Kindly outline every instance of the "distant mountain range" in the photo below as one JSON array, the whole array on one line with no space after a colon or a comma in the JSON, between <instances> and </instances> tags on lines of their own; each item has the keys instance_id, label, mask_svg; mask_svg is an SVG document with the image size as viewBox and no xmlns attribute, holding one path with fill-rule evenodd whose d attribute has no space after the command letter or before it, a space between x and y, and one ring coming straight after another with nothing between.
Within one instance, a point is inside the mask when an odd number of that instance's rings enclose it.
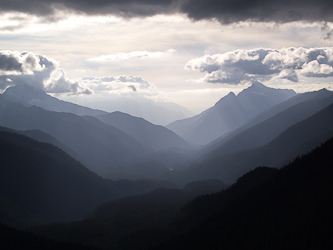
<instances>
[{"instance_id":1,"label":"distant mountain range","mask_svg":"<svg viewBox=\"0 0 333 250\"><path fill-rule=\"evenodd\" d=\"M168 102L158 102L152 101L146 98L140 98L138 97L133 99L126 98L122 98L99 100L95 100L89 103L89 106L99 109L104 110L110 113L118 111L137 117L141 117L150 122L157 125L162 125L164 126L172 122L180 119L184 119L190 117L194 115L191 111L177 104Z\"/></svg>"},{"instance_id":2,"label":"distant mountain range","mask_svg":"<svg viewBox=\"0 0 333 250\"><path fill-rule=\"evenodd\" d=\"M147 148L151 149L153 151L157 151L162 149L173 148L188 148L190 144L170 130L162 126L155 125L147 121L142 118L136 117L120 112L115 112L96 116L94 116L103 122L116 128L131 136Z\"/></svg>"},{"instance_id":3,"label":"distant mountain range","mask_svg":"<svg viewBox=\"0 0 333 250\"><path fill-rule=\"evenodd\" d=\"M135 117L120 113L110 114L97 112L93 114L107 122L105 123L92 116L79 116L73 113L69 113L50 111L34 106L26 106L8 100L8 93L0 96L0 126L11 128L17 130L39 130L52 136L59 142L68 148L67 153L79 160L91 170L101 175L110 177L112 167L119 166L136 158L162 149L173 148L171 149L188 147L188 143L173 132L161 126L152 124L140 118ZM44 97L53 101L58 102L68 108L72 105L48 96L44 93ZM25 86L25 90L28 96L38 93L42 93L32 88ZM79 106L73 106L80 110L83 112L86 108ZM112 121L119 129L111 125ZM94 110L86 109L90 112L95 112Z\"/></svg>"},{"instance_id":4,"label":"distant mountain range","mask_svg":"<svg viewBox=\"0 0 333 250\"><path fill-rule=\"evenodd\" d=\"M156 188L165 187L175 187L172 183L167 182L149 181L134 182L132 181L110 181L102 178L86 168L80 163L58 148L50 144L36 141L26 136L17 133L11 132L0 132L0 155L1 159L0 178L0 221L18 227L24 227L42 223L70 221L81 219L94 208L103 202L118 199L123 197L147 192Z\"/></svg>"},{"instance_id":5,"label":"distant mountain range","mask_svg":"<svg viewBox=\"0 0 333 250\"><path fill-rule=\"evenodd\" d=\"M333 102L333 96L331 92L324 90L296 95L294 91L269 88L257 82L250 87L244 90L236 96L232 93L222 98L216 105L197 116L174 123L167 127L177 127L183 129L192 142L200 138L206 138L204 144L213 139L215 140L197 151L186 141L167 128L153 124L141 118L120 112L106 113L61 101L29 86L11 87L0 98L0 126L20 130L29 137L27 130L32 130L30 136L41 141L48 142L62 149L81 162L91 170L102 176L115 180L119 179L164 178L184 184L188 182L210 178L219 178L228 183L233 183L235 179L256 166L266 164L271 167L273 162L261 161L265 158L262 152L253 154L251 160L243 157L255 150L259 151L287 130L291 126L308 118L327 107ZM56 103L57 109L69 110L74 107L82 116L67 112L55 112L32 106L32 97L45 101L39 103ZM263 150L274 161L283 164L304 151L293 150L288 157ZM273 147L281 147L287 149L287 145L279 144ZM300 140L296 140L300 148L304 142ZM306 149L308 150L318 145L314 143ZM315 133L305 137L310 140ZM243 165L246 159L248 163L245 169ZM325 131L330 134L328 126ZM88 116L83 113L94 113ZM316 126L307 124L303 126ZM323 140L328 137L323 136ZM291 144L283 140L287 144Z\"/></svg>"},{"instance_id":6,"label":"distant mountain range","mask_svg":"<svg viewBox=\"0 0 333 250\"><path fill-rule=\"evenodd\" d=\"M203 156L207 159L211 158L213 153L221 155L244 150L259 147L264 145L279 135L284 131L294 124L303 120L313 115L333 103L333 93L324 89L323 90L301 94L298 95L280 104L275 106L260 114L238 129L235 130L227 135L217 139L203 149L206 152L212 151L205 156Z\"/></svg>"},{"instance_id":7,"label":"distant mountain range","mask_svg":"<svg viewBox=\"0 0 333 250\"><path fill-rule=\"evenodd\" d=\"M296 95L296 93L292 90L275 89L269 88L258 82L255 82L248 88L239 93L237 96L232 92L218 101L215 105L202 113L193 117L176 121L166 127L190 142L198 144L206 144L227 133L239 127L260 113L279 103L280 103Z\"/></svg>"},{"instance_id":8,"label":"distant mountain range","mask_svg":"<svg viewBox=\"0 0 333 250\"><path fill-rule=\"evenodd\" d=\"M56 138L56 139L70 148L76 153L87 167L93 171L101 175L107 173L107 168L111 165L115 165L119 164L127 159L129 154L135 157L148 152L143 146L130 136L115 128L107 125L95 118L94 123L87 121L81 117L71 113L64 113L49 111L35 106L31 107L27 107L17 103L13 103L4 99L0 95L0 125L17 130L40 130Z\"/></svg>"},{"instance_id":9,"label":"distant mountain range","mask_svg":"<svg viewBox=\"0 0 333 250\"><path fill-rule=\"evenodd\" d=\"M327 97L329 93L321 91L325 95L319 95L323 98L317 98L297 104L280 112L268 119L236 134L228 140L224 140L218 141L204 149L204 153L196 166L191 166L186 169L176 170L168 173L168 178L178 182L185 183L196 180L215 178L220 179L228 184L233 183L242 175L258 166L265 166L278 168L286 164L299 155L303 154L314 148L324 141L333 136L333 95L331 94ZM318 97L319 92L314 92L313 95Z\"/></svg>"},{"instance_id":10,"label":"distant mountain range","mask_svg":"<svg viewBox=\"0 0 333 250\"><path fill-rule=\"evenodd\" d=\"M28 106L37 106L47 110L61 112L69 112L81 116L85 115L92 116L105 114L118 111L124 112L137 117L141 117L154 124L161 125L165 125L177 120L192 116L194 114L182 106L173 103L163 102L154 102L147 99L135 99L137 100L123 99L107 100L101 101L97 100L90 104L97 108L95 109L90 108L64 101L60 100L45 93L44 91L25 84L13 86L8 88L3 94L6 99L15 102Z\"/></svg>"},{"instance_id":11,"label":"distant mountain range","mask_svg":"<svg viewBox=\"0 0 333 250\"><path fill-rule=\"evenodd\" d=\"M47 94L42 90L36 88L26 84L19 85L7 88L6 91L1 95L6 99L13 102L20 103L26 106L36 106L51 111L72 113L80 116L83 115L97 115L106 114L107 112L99 110L89 108L68 102L60 100Z\"/></svg>"}]
</instances>

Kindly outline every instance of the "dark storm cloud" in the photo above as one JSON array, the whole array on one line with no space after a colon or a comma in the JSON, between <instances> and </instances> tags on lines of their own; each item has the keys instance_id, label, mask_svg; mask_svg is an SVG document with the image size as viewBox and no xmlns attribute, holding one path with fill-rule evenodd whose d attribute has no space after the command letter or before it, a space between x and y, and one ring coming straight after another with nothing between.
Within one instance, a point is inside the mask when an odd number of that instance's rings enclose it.
<instances>
[{"instance_id":1,"label":"dark storm cloud","mask_svg":"<svg viewBox=\"0 0 333 250\"><path fill-rule=\"evenodd\" d=\"M172 0L99 0L42 0L0 0L0 12L6 12L13 11L47 17L51 22L58 10L67 11L72 11L89 15L97 15L112 14L123 17L148 16L164 13L168 13L175 8L173 8Z\"/></svg>"},{"instance_id":2,"label":"dark storm cloud","mask_svg":"<svg viewBox=\"0 0 333 250\"><path fill-rule=\"evenodd\" d=\"M194 20L211 19L216 19L223 23L232 23L242 21L261 21L266 22L270 21L281 22L287 22L304 20L307 21L333 21L333 1L329 0L319 0L315 1L311 0L282 0L278 1L256 0L154 0L55 0L0 0L0 12L16 11L47 17L51 22L57 10L72 11L90 15L101 14L113 14L118 16L127 17L141 16L142 17L158 14L179 12L187 15Z\"/></svg>"},{"instance_id":3,"label":"dark storm cloud","mask_svg":"<svg viewBox=\"0 0 333 250\"><path fill-rule=\"evenodd\" d=\"M333 21L333 1L329 0L282 0L278 1L256 0L187 0L189 1L184 1L180 8L182 12L187 14L191 18L195 20L208 19L216 19L225 24L243 21L256 21L267 22L272 21L286 23L284 22L301 21Z\"/></svg>"},{"instance_id":4,"label":"dark storm cloud","mask_svg":"<svg viewBox=\"0 0 333 250\"><path fill-rule=\"evenodd\" d=\"M333 48L312 48L308 49L302 48L288 48L279 50L263 49L262 48L250 50L237 50L219 54L211 55L206 55L202 57L191 60L185 65L185 69L194 70L207 73L203 79L205 82L216 83L238 84L245 80L253 80L274 77L282 79L286 79L293 82L298 82L300 76L307 77L333 77Z\"/></svg>"}]
</instances>

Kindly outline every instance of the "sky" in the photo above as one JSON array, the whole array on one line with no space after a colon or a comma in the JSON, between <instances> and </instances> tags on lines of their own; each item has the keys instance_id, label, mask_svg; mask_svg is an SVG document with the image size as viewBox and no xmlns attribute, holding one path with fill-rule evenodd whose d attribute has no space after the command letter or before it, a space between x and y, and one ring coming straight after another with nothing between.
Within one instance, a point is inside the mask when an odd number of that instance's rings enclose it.
<instances>
[{"instance_id":1,"label":"sky","mask_svg":"<svg viewBox=\"0 0 333 250\"><path fill-rule=\"evenodd\" d=\"M0 0L0 93L10 86L26 83L42 89L48 93L61 99L86 105L97 100L120 97L135 98L143 97L160 102L174 102L196 113L213 106L219 99L231 91L237 93L246 88L254 81L259 81L271 87L293 89L298 93L326 88L332 91L333 71L333 2L320 0L315 1L305 0L290 1L236 0L232 1L220 0L96 0L92 1L84 0Z\"/></svg>"}]
</instances>

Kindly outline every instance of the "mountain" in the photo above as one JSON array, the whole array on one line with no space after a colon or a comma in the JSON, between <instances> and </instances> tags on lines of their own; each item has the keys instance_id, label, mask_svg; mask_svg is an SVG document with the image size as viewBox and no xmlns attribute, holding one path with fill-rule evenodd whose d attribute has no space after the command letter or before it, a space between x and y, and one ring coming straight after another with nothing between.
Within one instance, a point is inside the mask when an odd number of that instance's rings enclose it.
<instances>
[{"instance_id":1,"label":"mountain","mask_svg":"<svg viewBox=\"0 0 333 250\"><path fill-rule=\"evenodd\" d=\"M167 128L173 131L188 141L197 144L206 144L227 133L239 127L255 116L271 107L288 99L296 95L296 93L292 90L275 89L267 87L257 81L248 88L239 93L237 96L232 92L218 101L214 106L198 115L187 119L176 121L168 125Z\"/></svg>"},{"instance_id":2,"label":"mountain","mask_svg":"<svg viewBox=\"0 0 333 250\"><path fill-rule=\"evenodd\" d=\"M63 242L59 242L52 240L47 239L43 237L24 231L20 231L10 227L4 224L0 223L0 234L2 239L0 241L0 249L23 250L21 249L30 250L46 250L44 249L52 250L56 250L60 249L65 250L96 250L98 249L85 247L80 244L67 243Z\"/></svg>"},{"instance_id":3,"label":"mountain","mask_svg":"<svg viewBox=\"0 0 333 250\"><path fill-rule=\"evenodd\" d=\"M53 239L79 243L104 249L314 249L332 249L331 226L333 222L332 212L333 206L331 195L333 191L332 179L333 175L332 163L333 138L318 148L303 156L297 158L291 163L280 169L264 167L259 167L247 173L238 179L231 187L213 194L200 195L193 199L192 194L179 190L159 189L144 195L108 202L99 206L85 220L72 223L41 226L33 228L32 232Z\"/></svg>"},{"instance_id":4,"label":"mountain","mask_svg":"<svg viewBox=\"0 0 333 250\"><path fill-rule=\"evenodd\" d=\"M297 123L291 126L275 138L263 146L251 149L225 154L217 150L212 153L202 162L198 166L188 168L181 172L176 170L168 173L170 179L183 183L192 181L212 178L216 178L221 180L227 184L231 184L237 180L242 175L258 166L279 167L289 163L292 159L309 151L318 146L325 141L333 136L333 103L308 118Z\"/></svg>"},{"instance_id":5,"label":"mountain","mask_svg":"<svg viewBox=\"0 0 333 250\"><path fill-rule=\"evenodd\" d=\"M60 100L47 94L42 90L38 89L26 84L22 84L7 88L5 92L2 95L8 100L15 102L20 103L27 106L32 106L34 105L42 108L47 110L59 112L65 112L72 113L78 115L97 115L106 114L107 112L89 108L68 102Z\"/></svg>"},{"instance_id":6,"label":"mountain","mask_svg":"<svg viewBox=\"0 0 333 250\"><path fill-rule=\"evenodd\" d=\"M59 141L54 137L50 135L39 130L26 130L20 131L0 126L0 131L4 132L8 132L21 134L26 136L37 141L51 144L57 147L65 152L74 158L80 161L81 160L79 155L74 151L70 148Z\"/></svg>"},{"instance_id":7,"label":"mountain","mask_svg":"<svg viewBox=\"0 0 333 250\"><path fill-rule=\"evenodd\" d=\"M149 192L157 188L174 188L175 184L165 181L151 181L147 180L131 181L124 180L118 181L112 181L101 178L64 152L51 144L39 142L21 134L10 132L0 132L0 155L1 159L0 176L0 222L19 228L24 228L35 224L57 222L70 221L81 219L88 213L98 205L104 202L130 196L142 194Z\"/></svg>"},{"instance_id":8,"label":"mountain","mask_svg":"<svg viewBox=\"0 0 333 250\"><path fill-rule=\"evenodd\" d=\"M88 121L81 117L71 113L65 113L49 111L43 109L35 106L31 107L27 107L17 103L13 103L7 100L0 95L0 126L8 127L17 130L39 130L52 136L65 145L70 148L82 159L85 166L100 175L105 175L108 171L108 167L118 165L128 160L145 154L149 151L134 139L121 131L102 122L97 119L92 117L93 121Z\"/></svg>"},{"instance_id":9,"label":"mountain","mask_svg":"<svg viewBox=\"0 0 333 250\"><path fill-rule=\"evenodd\" d=\"M146 98L137 97L132 99L126 98L105 99L101 98L101 100L95 100L87 104L89 107L93 107L99 109L104 110L110 113L118 111L129 114L136 117L141 117L150 122L157 125L162 125L164 126L176 120L183 119L189 117L194 114L182 106L172 103L164 102L155 102Z\"/></svg>"},{"instance_id":10,"label":"mountain","mask_svg":"<svg viewBox=\"0 0 333 250\"><path fill-rule=\"evenodd\" d=\"M95 100L88 105L96 108L95 109L89 108L69 102L60 100L47 94L42 90L38 89L26 84L22 84L7 88L3 95L9 101L20 103L26 106L37 106L47 110L59 112L66 112L75 114L81 116L85 115L88 116L102 115L111 112L120 111L138 117L142 117L146 120L158 125L165 125L177 120L192 116L194 114L185 108L177 104L168 102L155 102L145 98L137 98L133 100L131 99L121 98L101 100Z\"/></svg>"},{"instance_id":11,"label":"mountain","mask_svg":"<svg viewBox=\"0 0 333 250\"><path fill-rule=\"evenodd\" d=\"M318 148L301 157L259 182L257 177L263 174L264 168L257 169L240 178L233 186L226 190L216 194L198 198L186 205L182 211L183 220L177 224L185 227L199 216L204 217L201 221L191 227L191 230L176 237L153 247L151 249L274 249L332 249L333 243L330 231L333 220L331 213L333 206L331 195L333 191L332 181L333 176L332 161L333 139L331 139ZM247 183L259 183L251 187ZM239 193L238 190L243 188L244 192Z\"/></svg>"},{"instance_id":12,"label":"mountain","mask_svg":"<svg viewBox=\"0 0 333 250\"><path fill-rule=\"evenodd\" d=\"M215 141L205 147L203 155L203 159L210 159L216 155L220 156L231 153L245 150L262 146L275 138L291 126L313 115L333 103L333 93L326 90L321 90L321 91L309 93L301 94L284 102L279 105L273 107L254 118L243 126L224 137L216 139Z\"/></svg>"},{"instance_id":13,"label":"mountain","mask_svg":"<svg viewBox=\"0 0 333 250\"><path fill-rule=\"evenodd\" d=\"M98 247L102 249L141 249L145 246L149 246L152 242L156 241L152 235L158 236L157 239L162 237L155 233L166 227L180 215L180 209L188 202L198 195L220 191L227 187L226 185L215 180L211 180L200 183L190 183L184 190L170 189L157 189L146 194L121 199L104 203L99 206L83 220L77 222L62 224L57 224L35 227L31 231L49 238L53 238L67 242L73 242L80 243L84 245Z\"/></svg>"},{"instance_id":14,"label":"mountain","mask_svg":"<svg viewBox=\"0 0 333 250\"><path fill-rule=\"evenodd\" d=\"M181 190L171 189L159 189L146 194L117 200L113 202L108 202L99 206L84 220L76 222L64 224L58 224L35 227L30 231L50 239L54 239L66 242L80 243L87 246L93 246L102 249L143 249L143 246L149 246L151 242L156 240L154 236L159 236L153 232L158 232L169 224L173 220L175 216L179 215L180 209L183 206L189 201L194 198L193 194Z\"/></svg>"},{"instance_id":15,"label":"mountain","mask_svg":"<svg viewBox=\"0 0 333 250\"><path fill-rule=\"evenodd\" d=\"M194 115L194 113L186 108L175 103L169 102L155 102L156 105L172 111L180 112L184 114L186 118L187 117L190 117ZM169 122L170 123L165 123L167 124L171 123Z\"/></svg>"},{"instance_id":16,"label":"mountain","mask_svg":"<svg viewBox=\"0 0 333 250\"><path fill-rule=\"evenodd\" d=\"M142 118L135 117L121 112L114 112L109 114L94 116L103 122L116 128L131 136L147 148L151 149L153 151L158 151L163 149L174 148L185 148L189 147L189 143L177 135L173 132L164 127L159 125L155 125L147 121Z\"/></svg>"},{"instance_id":17,"label":"mountain","mask_svg":"<svg viewBox=\"0 0 333 250\"><path fill-rule=\"evenodd\" d=\"M51 144L41 143L19 134L4 132L0 132L0 155L1 159L0 178L0 196L9 201L17 207L23 209L29 214L34 215L32 218L37 218L39 223L45 223L66 221L79 219L89 212L100 203L119 198L117 191L112 183L96 175L70 156Z\"/></svg>"},{"instance_id":18,"label":"mountain","mask_svg":"<svg viewBox=\"0 0 333 250\"><path fill-rule=\"evenodd\" d=\"M187 149L174 148L166 149L150 153L137 158L131 159L123 165L109 168L109 175L106 177L113 180L126 179L130 180L151 179L158 179L165 174L176 169L181 168L190 164L194 161L194 156L197 151L191 148Z\"/></svg>"}]
</instances>

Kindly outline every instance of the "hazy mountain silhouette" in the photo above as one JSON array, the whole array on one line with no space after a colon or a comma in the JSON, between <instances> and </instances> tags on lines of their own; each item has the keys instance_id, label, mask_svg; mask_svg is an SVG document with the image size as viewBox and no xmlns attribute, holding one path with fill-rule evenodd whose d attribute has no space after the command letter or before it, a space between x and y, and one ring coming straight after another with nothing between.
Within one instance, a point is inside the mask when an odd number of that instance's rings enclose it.
<instances>
[{"instance_id":1,"label":"hazy mountain silhouette","mask_svg":"<svg viewBox=\"0 0 333 250\"><path fill-rule=\"evenodd\" d=\"M120 180L124 179L131 180L150 179L154 179L158 178L163 174L170 171L170 169L162 163L159 161L148 161L137 159L139 160L135 160L131 163L126 164L116 167L110 167L109 172L106 177L112 180Z\"/></svg>"},{"instance_id":2,"label":"hazy mountain silhouette","mask_svg":"<svg viewBox=\"0 0 333 250\"><path fill-rule=\"evenodd\" d=\"M221 156L226 154L262 146L275 138L292 125L309 117L333 103L333 93L323 89L322 91L310 93L302 94L288 100L280 105L272 107L272 108L255 118L245 125L226 136L213 142L203 150L205 152L203 156L204 159L209 159L213 158L217 155ZM296 101L301 103L295 104Z\"/></svg>"},{"instance_id":3,"label":"hazy mountain silhouette","mask_svg":"<svg viewBox=\"0 0 333 250\"><path fill-rule=\"evenodd\" d=\"M143 179L159 178L166 173L190 164L194 161L194 156L196 152L191 148L182 150L178 148L173 148L153 152L131 160L125 164L118 166L114 167L110 167L108 178L113 180L124 179L134 180Z\"/></svg>"},{"instance_id":4,"label":"hazy mountain silhouette","mask_svg":"<svg viewBox=\"0 0 333 250\"><path fill-rule=\"evenodd\" d=\"M39 130L27 130L21 131L12 129L5 127L1 127L0 125L0 131L7 132L22 134L35 140L41 142L49 143L57 147L65 152L74 158L80 161L82 160L78 154L70 148L62 143L54 137L50 135Z\"/></svg>"},{"instance_id":5,"label":"hazy mountain silhouette","mask_svg":"<svg viewBox=\"0 0 333 250\"><path fill-rule=\"evenodd\" d=\"M101 100L95 100L92 102L88 103L90 107L93 107L99 109L104 110L110 113L118 111L129 114L136 117L141 117L150 122L157 125L166 125L176 120L183 119L192 116L193 114L192 112L181 106L174 103L162 102L155 102L146 98L137 97L132 99L126 98L121 98Z\"/></svg>"},{"instance_id":6,"label":"hazy mountain silhouette","mask_svg":"<svg viewBox=\"0 0 333 250\"><path fill-rule=\"evenodd\" d=\"M173 175L168 177L172 179L174 178L183 183L196 180L214 178L218 178L228 184L233 183L239 177L258 166L280 167L289 162L297 156L303 154L316 147L329 138L333 137L333 103L331 105L316 113L310 117L293 125L284 131L278 136L263 146L251 149L228 154L216 150L200 164L198 166L189 168L181 172L176 170L168 173Z\"/></svg>"},{"instance_id":7,"label":"hazy mountain silhouette","mask_svg":"<svg viewBox=\"0 0 333 250\"><path fill-rule=\"evenodd\" d=\"M74 150L84 162L83 163L91 170L101 175L106 174L110 165L117 165L122 163L127 160L149 152L139 143L133 138L119 130L104 123L93 117L89 122L85 119L74 114L48 111L35 106L31 107L26 107L20 104L11 102L6 100L0 95L0 125L18 130L40 130L54 137L62 143Z\"/></svg>"},{"instance_id":8,"label":"hazy mountain silhouette","mask_svg":"<svg viewBox=\"0 0 333 250\"><path fill-rule=\"evenodd\" d=\"M40 219L41 223L73 220L81 218L96 206L103 202L114 199L119 198L116 188L109 182L103 179L87 169L81 164L59 149L52 145L35 141L25 136L13 133L4 132L0 132L0 152L1 156L0 195Z\"/></svg>"},{"instance_id":9,"label":"hazy mountain silhouette","mask_svg":"<svg viewBox=\"0 0 333 250\"><path fill-rule=\"evenodd\" d=\"M173 132L164 127L159 125L155 125L147 121L142 118L136 117L120 112L115 112L104 115L94 116L103 122L116 128L131 136L147 148L151 149L153 151L158 151L162 149L173 148L185 148L189 147L189 143L177 135Z\"/></svg>"},{"instance_id":10,"label":"hazy mountain silhouette","mask_svg":"<svg viewBox=\"0 0 333 250\"><path fill-rule=\"evenodd\" d=\"M275 89L269 88L258 82L255 82L248 88L239 93L237 96L232 92L218 101L214 106L198 115L187 119L176 121L166 127L170 129L188 141L199 144L206 144L227 133L239 127L252 118L267 109L296 95L296 93L292 90Z\"/></svg>"},{"instance_id":11,"label":"hazy mountain silhouette","mask_svg":"<svg viewBox=\"0 0 333 250\"><path fill-rule=\"evenodd\" d=\"M61 112L67 112L79 115L95 115L106 114L107 112L99 110L93 109L68 102L60 100L45 93L45 91L38 89L26 84L22 84L7 88L5 92L2 95L8 100L15 102L20 103L27 106L37 106L47 110Z\"/></svg>"},{"instance_id":12,"label":"hazy mountain silhouette","mask_svg":"<svg viewBox=\"0 0 333 250\"><path fill-rule=\"evenodd\" d=\"M80 219L102 202L118 199L124 197L146 193L157 188L175 188L174 183L163 181L150 181L146 180L134 181L120 180L122 181L112 181L104 179L89 170L80 163L58 148L50 144L39 142L20 134L9 132L0 132L0 155L1 159L0 178L0 221L7 224L17 227L27 227L35 224L66 221L70 221Z\"/></svg>"}]
</instances>

